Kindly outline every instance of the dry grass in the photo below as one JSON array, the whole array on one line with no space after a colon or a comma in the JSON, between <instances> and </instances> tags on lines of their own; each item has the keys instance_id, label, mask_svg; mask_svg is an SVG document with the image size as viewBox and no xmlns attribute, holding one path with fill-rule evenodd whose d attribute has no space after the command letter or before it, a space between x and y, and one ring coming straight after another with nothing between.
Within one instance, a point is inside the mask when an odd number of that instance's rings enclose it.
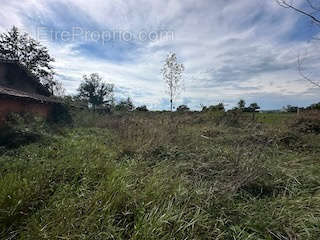
<instances>
[{"instance_id":1,"label":"dry grass","mask_svg":"<svg viewBox=\"0 0 320 240\"><path fill-rule=\"evenodd\" d=\"M290 132L286 127L272 127L266 119L267 124L252 119L250 115L233 115L206 113L184 113L180 114L160 113L135 113L103 116L96 114L78 113L75 117L75 129L64 129L63 134L54 134L51 138L13 150L7 150L2 153L0 159L0 239L176 239L318 239L320 235L320 191L319 150L320 136L313 133Z\"/></svg>"},{"instance_id":2,"label":"dry grass","mask_svg":"<svg viewBox=\"0 0 320 240\"><path fill-rule=\"evenodd\" d=\"M309 111L303 112L296 116L294 120L291 123L291 128L294 130L304 133L314 133L319 134L320 132L320 111L316 110L312 111Z\"/></svg>"}]
</instances>

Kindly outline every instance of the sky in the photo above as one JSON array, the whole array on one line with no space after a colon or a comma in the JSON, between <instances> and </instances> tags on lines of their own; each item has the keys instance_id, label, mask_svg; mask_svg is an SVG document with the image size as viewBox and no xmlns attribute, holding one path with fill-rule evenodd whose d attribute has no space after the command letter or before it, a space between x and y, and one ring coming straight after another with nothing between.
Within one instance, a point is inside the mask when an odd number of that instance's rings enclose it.
<instances>
[{"instance_id":1,"label":"sky","mask_svg":"<svg viewBox=\"0 0 320 240\"><path fill-rule=\"evenodd\" d=\"M131 97L136 106L146 104L150 110L167 110L170 106L165 84L161 75L161 69L169 52L175 52L179 62L184 64L185 69L180 93L175 102L175 106L185 104L195 110L199 109L204 105L213 105L222 102L229 108L233 108L240 99L244 99L247 103L257 102L264 110L279 109L289 104L302 107L320 101L320 89L302 79L298 72L298 58L302 58L302 66L306 74L316 80L320 72L320 58L319 53L320 41L315 40L319 35L320 28L312 24L309 19L290 10L279 7L273 0L133 0L0 0L0 32L8 31L13 25L30 34L48 48L50 53L55 59L56 79L62 82L68 94L75 94L84 74L99 73L105 81L115 85L115 95L117 99ZM297 6L304 7L304 0L293 0Z\"/></svg>"}]
</instances>

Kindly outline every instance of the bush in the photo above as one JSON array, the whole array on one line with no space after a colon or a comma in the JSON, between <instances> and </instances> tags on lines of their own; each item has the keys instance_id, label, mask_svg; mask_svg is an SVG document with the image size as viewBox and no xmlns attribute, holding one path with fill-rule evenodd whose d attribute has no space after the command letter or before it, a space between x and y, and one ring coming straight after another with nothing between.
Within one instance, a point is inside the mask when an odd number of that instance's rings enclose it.
<instances>
[{"instance_id":1,"label":"bush","mask_svg":"<svg viewBox=\"0 0 320 240\"><path fill-rule=\"evenodd\" d=\"M306 108L309 110L320 110L320 102L318 103L313 104Z\"/></svg>"},{"instance_id":2,"label":"bush","mask_svg":"<svg viewBox=\"0 0 320 240\"><path fill-rule=\"evenodd\" d=\"M49 122L55 123L58 124L68 124L66 125L72 124L73 121L69 110L68 106L64 104L54 104L52 108L52 111L49 117Z\"/></svg>"},{"instance_id":3,"label":"bush","mask_svg":"<svg viewBox=\"0 0 320 240\"><path fill-rule=\"evenodd\" d=\"M307 112L303 112L295 118L291 124L291 128L292 128L297 131L304 133L314 133L319 134L320 132L320 111L309 111Z\"/></svg>"},{"instance_id":4,"label":"bush","mask_svg":"<svg viewBox=\"0 0 320 240\"><path fill-rule=\"evenodd\" d=\"M202 111L203 112L211 112L220 111L224 112L225 111L224 104L222 103L220 103L216 105L210 105L209 107L203 106Z\"/></svg>"},{"instance_id":5,"label":"bush","mask_svg":"<svg viewBox=\"0 0 320 240\"><path fill-rule=\"evenodd\" d=\"M138 107L134 110L141 112L147 112L148 110L146 105L143 105Z\"/></svg>"},{"instance_id":6,"label":"bush","mask_svg":"<svg viewBox=\"0 0 320 240\"><path fill-rule=\"evenodd\" d=\"M45 121L41 118L39 118L27 113L23 114L12 113L7 116L5 125L0 129L0 145L9 148L13 148L18 147L22 145L28 144L39 140L45 127Z\"/></svg>"},{"instance_id":7,"label":"bush","mask_svg":"<svg viewBox=\"0 0 320 240\"><path fill-rule=\"evenodd\" d=\"M12 128L5 127L0 129L0 146L3 146L9 148L15 148L20 146L23 145L38 141L41 137L42 136L37 133L31 132L32 131L27 131L17 130L13 128Z\"/></svg>"},{"instance_id":8,"label":"bush","mask_svg":"<svg viewBox=\"0 0 320 240\"><path fill-rule=\"evenodd\" d=\"M287 105L285 108L286 111L292 113L297 113L299 108L296 106Z\"/></svg>"},{"instance_id":9,"label":"bush","mask_svg":"<svg viewBox=\"0 0 320 240\"><path fill-rule=\"evenodd\" d=\"M190 111L189 107L186 105L181 105L177 108L177 112L185 112Z\"/></svg>"},{"instance_id":10,"label":"bush","mask_svg":"<svg viewBox=\"0 0 320 240\"><path fill-rule=\"evenodd\" d=\"M133 102L132 102L131 98L128 97L126 100L123 100L119 102L119 103L114 106L114 110L116 111L120 111L125 112L133 111L135 107L134 106Z\"/></svg>"}]
</instances>

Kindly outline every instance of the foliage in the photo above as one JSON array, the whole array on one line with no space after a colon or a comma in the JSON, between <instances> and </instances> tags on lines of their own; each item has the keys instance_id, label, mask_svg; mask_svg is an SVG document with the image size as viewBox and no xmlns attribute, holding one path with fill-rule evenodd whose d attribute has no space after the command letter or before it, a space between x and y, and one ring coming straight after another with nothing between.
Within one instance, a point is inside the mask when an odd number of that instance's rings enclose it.
<instances>
[{"instance_id":1,"label":"foliage","mask_svg":"<svg viewBox=\"0 0 320 240\"><path fill-rule=\"evenodd\" d=\"M86 100L82 98L78 95L66 95L62 97L61 98L62 102L70 107L75 107L82 108L80 107L87 108L88 106L88 104Z\"/></svg>"},{"instance_id":2,"label":"foliage","mask_svg":"<svg viewBox=\"0 0 320 240\"><path fill-rule=\"evenodd\" d=\"M201 109L202 107L201 112L206 112L208 108L207 107L207 106L201 104Z\"/></svg>"},{"instance_id":3,"label":"foliage","mask_svg":"<svg viewBox=\"0 0 320 240\"><path fill-rule=\"evenodd\" d=\"M21 64L27 68L30 72L36 76L51 93L55 93L56 87L61 88L61 84L57 83L53 78L54 74L54 70L51 63L55 60L49 54L48 49L32 38L26 33L21 33L17 27L13 26L7 33L0 34L0 58L8 60L17 60Z\"/></svg>"},{"instance_id":4,"label":"foliage","mask_svg":"<svg viewBox=\"0 0 320 240\"><path fill-rule=\"evenodd\" d=\"M14 148L37 141L41 138L46 128L45 120L39 117L37 117L27 113L22 113L20 114L16 113L12 113L7 116L5 123L0 130L0 146L2 146L10 148Z\"/></svg>"},{"instance_id":5,"label":"foliage","mask_svg":"<svg viewBox=\"0 0 320 240\"><path fill-rule=\"evenodd\" d=\"M135 110L139 112L147 112L148 110L146 105L142 105L142 106L137 107Z\"/></svg>"},{"instance_id":6,"label":"foliage","mask_svg":"<svg viewBox=\"0 0 320 240\"><path fill-rule=\"evenodd\" d=\"M94 110L97 106L101 106L105 104L110 104L113 100L113 96L114 88L113 84L109 84L104 82L102 78L97 73L93 73L88 76L86 75L83 76L83 81L80 85L78 89L79 94L78 95L80 100L82 100L86 101L90 104L91 104L93 108Z\"/></svg>"},{"instance_id":7,"label":"foliage","mask_svg":"<svg viewBox=\"0 0 320 240\"><path fill-rule=\"evenodd\" d=\"M183 112L190 111L190 108L186 105L181 105L177 108L177 112Z\"/></svg>"},{"instance_id":8,"label":"foliage","mask_svg":"<svg viewBox=\"0 0 320 240\"><path fill-rule=\"evenodd\" d=\"M250 107L246 107L242 110L245 112L253 112L253 113L260 109L260 106L256 103L252 103L248 106Z\"/></svg>"},{"instance_id":9,"label":"foliage","mask_svg":"<svg viewBox=\"0 0 320 240\"><path fill-rule=\"evenodd\" d=\"M286 111L292 113L296 113L297 112L299 108L297 106L287 105L285 108Z\"/></svg>"},{"instance_id":10,"label":"foliage","mask_svg":"<svg viewBox=\"0 0 320 240\"><path fill-rule=\"evenodd\" d=\"M177 62L177 58L175 53L169 53L165 61L165 63L162 69L161 70L163 77L168 89L168 92L170 100L170 109L172 112L173 108L173 102L174 100L177 96L178 95L181 88L182 74L184 70L184 65Z\"/></svg>"},{"instance_id":11,"label":"foliage","mask_svg":"<svg viewBox=\"0 0 320 240\"><path fill-rule=\"evenodd\" d=\"M73 121L72 118L69 107L67 104L55 104L52 106L52 110L51 113L49 117L49 121L56 124L65 125L71 125Z\"/></svg>"},{"instance_id":12,"label":"foliage","mask_svg":"<svg viewBox=\"0 0 320 240\"><path fill-rule=\"evenodd\" d=\"M243 112L255 112L260 109L260 106L256 103L252 103L247 107L246 108L246 104L245 100L242 100L242 99L238 102L237 106L232 110L239 110Z\"/></svg>"},{"instance_id":13,"label":"foliage","mask_svg":"<svg viewBox=\"0 0 320 240\"><path fill-rule=\"evenodd\" d=\"M309 110L320 110L320 102L318 103L312 104L305 109Z\"/></svg>"},{"instance_id":14,"label":"foliage","mask_svg":"<svg viewBox=\"0 0 320 240\"><path fill-rule=\"evenodd\" d=\"M218 111L222 111L224 112L225 111L224 104L222 103L220 103L216 105L207 106L209 107L204 106L202 107L202 111L205 112L210 111L208 112L212 111L213 112Z\"/></svg>"},{"instance_id":15,"label":"foliage","mask_svg":"<svg viewBox=\"0 0 320 240\"><path fill-rule=\"evenodd\" d=\"M122 111L126 112L129 111L133 111L134 109L134 105L130 97L129 97L125 100L123 100L119 102L119 103L114 106L114 110L117 111Z\"/></svg>"},{"instance_id":16,"label":"foliage","mask_svg":"<svg viewBox=\"0 0 320 240\"><path fill-rule=\"evenodd\" d=\"M243 111L245 107L246 104L245 100L241 99L240 99L238 103L238 109L242 110Z\"/></svg>"}]
</instances>

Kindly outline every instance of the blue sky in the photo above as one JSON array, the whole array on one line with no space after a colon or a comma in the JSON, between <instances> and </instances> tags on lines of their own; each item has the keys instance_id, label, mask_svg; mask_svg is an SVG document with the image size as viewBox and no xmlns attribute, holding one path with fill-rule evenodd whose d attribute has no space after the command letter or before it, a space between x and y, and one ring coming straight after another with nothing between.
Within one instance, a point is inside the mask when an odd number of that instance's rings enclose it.
<instances>
[{"instance_id":1,"label":"blue sky","mask_svg":"<svg viewBox=\"0 0 320 240\"><path fill-rule=\"evenodd\" d=\"M81 81L82 75L96 72L103 76L104 80L116 84L116 98L132 97L136 105L146 104L150 109L169 109L164 81L161 77L160 70L169 51L177 52L178 60L185 65L183 88L176 102L176 106L187 103L192 109L199 109L201 104L208 105L224 102L231 109L241 97L248 102L257 102L264 109L276 109L288 104L302 106L320 101L320 91L300 77L297 70L297 58L301 55L307 72L315 79L319 76L320 58L319 54L320 41L311 40L319 35L319 28L312 25L308 19L286 9L281 8L272 0L214 0L107 0L46 0L0 0L0 32L8 30L11 26L15 25L28 32L49 48L51 55L55 58L56 76L63 84L69 94L74 94ZM302 6L304 0L294 0L296 6Z\"/></svg>"}]
</instances>

